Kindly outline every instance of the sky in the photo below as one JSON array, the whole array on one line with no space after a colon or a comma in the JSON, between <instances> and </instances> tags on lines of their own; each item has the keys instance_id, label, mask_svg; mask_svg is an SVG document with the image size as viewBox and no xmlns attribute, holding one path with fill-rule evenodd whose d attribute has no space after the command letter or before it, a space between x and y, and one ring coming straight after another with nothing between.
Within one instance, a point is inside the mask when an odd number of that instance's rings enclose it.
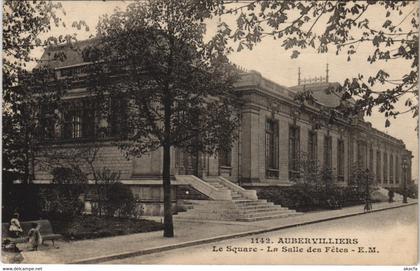
<instances>
[{"instance_id":1,"label":"sky","mask_svg":"<svg viewBox=\"0 0 420 271\"><path fill-rule=\"evenodd\" d=\"M395 79L407 70L407 64L403 62L392 61L391 63L377 63L370 66L366 61L368 55L373 49L369 46L360 46L350 62L348 62L346 54L338 55L333 52L319 54L312 50L303 50L297 59L290 59L291 52L283 49L279 41L267 37L252 50L244 50L232 53L229 58L234 63L243 67L248 70L254 70L259 72L265 77L284 86L290 86L297 85L298 70L300 66L302 78L318 76L325 76L326 63L329 63L329 77L331 82L342 82L347 78L356 77L359 73L366 76L376 74L379 68L385 68ZM90 29L89 31L78 31L69 27L65 28L61 27L52 29L46 36L75 33L79 40L83 40L95 34L95 27L100 17L104 14L112 14L116 7L123 9L129 2L119 1L62 1L66 16L61 16L68 27L73 21L82 20L86 22ZM412 173L413 179L418 177L418 136L415 130L417 120L412 118L409 114L402 115L395 120L391 120L391 126L385 129L385 116L375 111L372 116L364 118L376 128L404 141L407 148L412 151L414 155ZM384 15L379 11L373 11L364 15L374 24L384 22ZM212 33L216 27L216 20L208 22L208 33ZM223 17L219 18L231 25L234 21L234 17ZM34 50L34 56L41 57L42 49ZM402 108L403 100L396 105ZM419 5L416 1L411 5ZM410 6L408 10L414 7Z\"/></svg>"}]
</instances>

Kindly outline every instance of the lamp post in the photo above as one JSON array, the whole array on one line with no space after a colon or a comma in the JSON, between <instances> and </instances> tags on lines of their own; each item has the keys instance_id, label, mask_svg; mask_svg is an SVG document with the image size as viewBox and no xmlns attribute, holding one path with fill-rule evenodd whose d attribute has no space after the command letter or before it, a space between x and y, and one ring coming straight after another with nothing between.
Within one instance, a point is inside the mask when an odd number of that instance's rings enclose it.
<instances>
[{"instance_id":1,"label":"lamp post","mask_svg":"<svg viewBox=\"0 0 420 271\"><path fill-rule=\"evenodd\" d=\"M403 203L407 203L407 195L406 191L407 181L407 173L408 165L407 160L404 156L403 161L402 167L403 169Z\"/></svg>"},{"instance_id":2,"label":"lamp post","mask_svg":"<svg viewBox=\"0 0 420 271\"><path fill-rule=\"evenodd\" d=\"M369 169L366 169L366 188L365 186L366 190L365 190L366 192L366 199L369 200Z\"/></svg>"}]
</instances>

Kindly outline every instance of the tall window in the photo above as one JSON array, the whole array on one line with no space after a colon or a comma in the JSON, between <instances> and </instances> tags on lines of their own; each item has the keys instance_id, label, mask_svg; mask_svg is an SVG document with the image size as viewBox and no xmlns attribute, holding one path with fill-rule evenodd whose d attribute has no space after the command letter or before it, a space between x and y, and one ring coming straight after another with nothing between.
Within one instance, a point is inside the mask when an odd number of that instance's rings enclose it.
<instances>
[{"instance_id":1,"label":"tall window","mask_svg":"<svg viewBox=\"0 0 420 271\"><path fill-rule=\"evenodd\" d=\"M331 169L332 167L332 140L331 136L325 136L324 139L324 168L328 168Z\"/></svg>"},{"instance_id":2,"label":"tall window","mask_svg":"<svg viewBox=\"0 0 420 271\"><path fill-rule=\"evenodd\" d=\"M370 147L369 152L369 171L372 172L373 172L373 149L374 148Z\"/></svg>"},{"instance_id":3,"label":"tall window","mask_svg":"<svg viewBox=\"0 0 420 271\"><path fill-rule=\"evenodd\" d=\"M399 166L400 168L399 159L398 155L396 155L395 160L396 160L395 163L395 183L398 184L399 184L399 177L400 173Z\"/></svg>"},{"instance_id":4,"label":"tall window","mask_svg":"<svg viewBox=\"0 0 420 271\"><path fill-rule=\"evenodd\" d=\"M388 164L387 153L384 152L383 155L383 181L385 184L388 183Z\"/></svg>"},{"instance_id":5,"label":"tall window","mask_svg":"<svg viewBox=\"0 0 420 271\"><path fill-rule=\"evenodd\" d=\"M358 166L363 169L366 169L367 165L366 161L367 147L366 142L360 141L358 141L357 150L357 152Z\"/></svg>"},{"instance_id":6,"label":"tall window","mask_svg":"<svg viewBox=\"0 0 420 271\"><path fill-rule=\"evenodd\" d=\"M76 114L72 116L72 127L73 131L72 137L75 138L81 138L82 136L82 118L80 112L76 112Z\"/></svg>"},{"instance_id":7,"label":"tall window","mask_svg":"<svg viewBox=\"0 0 420 271\"><path fill-rule=\"evenodd\" d=\"M65 112L64 116L63 137L66 139L77 139L82 137L82 112L79 110L73 110Z\"/></svg>"},{"instance_id":8,"label":"tall window","mask_svg":"<svg viewBox=\"0 0 420 271\"><path fill-rule=\"evenodd\" d=\"M376 153L376 178L378 183L381 183L381 153L382 152L378 151Z\"/></svg>"},{"instance_id":9,"label":"tall window","mask_svg":"<svg viewBox=\"0 0 420 271\"><path fill-rule=\"evenodd\" d=\"M231 162L232 154L231 150L224 150L219 153L219 166L224 167L231 167Z\"/></svg>"},{"instance_id":10,"label":"tall window","mask_svg":"<svg viewBox=\"0 0 420 271\"><path fill-rule=\"evenodd\" d=\"M295 179L299 174L299 162L300 140L300 130L298 126L293 125L289 127L289 178L291 179Z\"/></svg>"},{"instance_id":11,"label":"tall window","mask_svg":"<svg viewBox=\"0 0 420 271\"><path fill-rule=\"evenodd\" d=\"M317 135L316 131L309 131L308 134L308 157L310 161L316 162L317 158Z\"/></svg>"},{"instance_id":12,"label":"tall window","mask_svg":"<svg viewBox=\"0 0 420 271\"><path fill-rule=\"evenodd\" d=\"M390 163L389 168L390 166L389 173L389 181L392 185L394 179L393 177L394 173L393 175L394 171L394 165L393 156L391 153L390 157L390 161L389 165Z\"/></svg>"},{"instance_id":13,"label":"tall window","mask_svg":"<svg viewBox=\"0 0 420 271\"><path fill-rule=\"evenodd\" d=\"M344 141L340 139L338 139L337 144L337 175L338 181L344 181L344 157L345 153L344 146Z\"/></svg>"},{"instance_id":14,"label":"tall window","mask_svg":"<svg viewBox=\"0 0 420 271\"><path fill-rule=\"evenodd\" d=\"M274 120L266 120L266 136L265 140L266 140L265 144L266 160L266 174L268 178L274 178L280 176L278 171L279 167L279 130L278 121Z\"/></svg>"},{"instance_id":15,"label":"tall window","mask_svg":"<svg viewBox=\"0 0 420 271\"><path fill-rule=\"evenodd\" d=\"M176 147L175 150L174 161L175 159L175 167L178 168L183 167L183 161L184 155L182 154L184 154L182 149L178 147Z\"/></svg>"},{"instance_id":16,"label":"tall window","mask_svg":"<svg viewBox=\"0 0 420 271\"><path fill-rule=\"evenodd\" d=\"M92 139L96 134L100 134L106 137L110 136L113 137L126 135L127 129L127 103L126 99L116 98L111 98L109 106L109 112L106 114L99 112L98 108L96 105L95 101L88 99L81 99L72 101L65 105L66 110L64 110L63 117L63 121L61 127L61 137L65 139ZM98 127L101 126L102 119L105 119L106 127Z\"/></svg>"},{"instance_id":17,"label":"tall window","mask_svg":"<svg viewBox=\"0 0 420 271\"><path fill-rule=\"evenodd\" d=\"M92 138L95 134L95 101L88 99L79 99L70 102L65 105L65 110L63 114L63 118L64 122L62 126L62 130L61 134L64 139L71 139Z\"/></svg>"}]
</instances>

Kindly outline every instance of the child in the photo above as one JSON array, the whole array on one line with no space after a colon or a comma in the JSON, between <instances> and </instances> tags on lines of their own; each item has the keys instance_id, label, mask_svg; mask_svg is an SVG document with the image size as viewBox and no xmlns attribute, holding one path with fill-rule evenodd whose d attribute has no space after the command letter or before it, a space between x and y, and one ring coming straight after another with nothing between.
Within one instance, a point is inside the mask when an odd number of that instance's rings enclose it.
<instances>
[{"instance_id":1,"label":"child","mask_svg":"<svg viewBox=\"0 0 420 271\"><path fill-rule=\"evenodd\" d=\"M21 234L23 231L20 224L19 219L19 214L14 212L13 217L10 222L10 225L9 230L13 238L18 238Z\"/></svg>"},{"instance_id":2,"label":"child","mask_svg":"<svg viewBox=\"0 0 420 271\"><path fill-rule=\"evenodd\" d=\"M39 230L40 230L40 225L39 225L36 223L32 223L31 228L28 233L29 241L29 242L32 246L32 248L35 252L38 248L38 247L42 242L42 237Z\"/></svg>"}]
</instances>

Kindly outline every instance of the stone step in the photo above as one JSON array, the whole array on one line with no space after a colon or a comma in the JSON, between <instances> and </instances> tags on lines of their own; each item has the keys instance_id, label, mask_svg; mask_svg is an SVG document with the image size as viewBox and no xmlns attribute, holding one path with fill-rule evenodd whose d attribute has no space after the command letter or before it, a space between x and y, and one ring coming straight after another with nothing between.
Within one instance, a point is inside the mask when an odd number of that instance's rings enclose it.
<instances>
[{"instance_id":1,"label":"stone step","mask_svg":"<svg viewBox=\"0 0 420 271\"><path fill-rule=\"evenodd\" d=\"M234 196L232 198L233 201L240 200L246 199L244 197Z\"/></svg>"},{"instance_id":2,"label":"stone step","mask_svg":"<svg viewBox=\"0 0 420 271\"><path fill-rule=\"evenodd\" d=\"M177 214L178 217L199 217L203 219L222 219L235 220L239 218L244 217L242 214L238 213L232 213L220 212L218 213L202 212L197 213L193 212L185 212Z\"/></svg>"},{"instance_id":3,"label":"stone step","mask_svg":"<svg viewBox=\"0 0 420 271\"><path fill-rule=\"evenodd\" d=\"M261 207L257 209L239 208L222 208L224 207L216 208L210 208L203 206L198 206L196 207L188 210L189 215L190 214L194 213L195 214L219 214L223 213L231 215L241 214L244 215L258 215L264 213L264 214L271 213L280 213L289 212L292 211L286 208L279 207L281 208L276 208L276 206L264 206L266 207L261 206Z\"/></svg>"},{"instance_id":4,"label":"stone step","mask_svg":"<svg viewBox=\"0 0 420 271\"><path fill-rule=\"evenodd\" d=\"M224 219L218 218L207 217L189 216L175 216L174 219L177 220L195 220L199 221L206 220L216 220L221 221L219 220L228 221L240 221L236 218L231 218L233 219L227 218L222 218Z\"/></svg>"},{"instance_id":5,"label":"stone step","mask_svg":"<svg viewBox=\"0 0 420 271\"><path fill-rule=\"evenodd\" d=\"M239 208L239 210L243 211L247 211L252 212L250 211L256 212L266 210L289 210L289 209L284 207L273 205L269 206L252 206Z\"/></svg>"},{"instance_id":6,"label":"stone step","mask_svg":"<svg viewBox=\"0 0 420 271\"><path fill-rule=\"evenodd\" d=\"M256 221L268 219L273 219L292 216L293 215L295 215L295 213L289 213L271 214L265 215L267 214L256 216L246 216L239 214L225 214L227 213L220 214L198 213L194 213L185 212L177 214L173 217L177 218L186 219L209 220L215 220L238 221Z\"/></svg>"},{"instance_id":7,"label":"stone step","mask_svg":"<svg viewBox=\"0 0 420 271\"><path fill-rule=\"evenodd\" d=\"M232 197L232 200L241 200L245 198L239 197Z\"/></svg>"},{"instance_id":8,"label":"stone step","mask_svg":"<svg viewBox=\"0 0 420 271\"><path fill-rule=\"evenodd\" d=\"M270 206L255 206L243 207L227 206L218 206L216 207L212 206L198 205L191 209L191 212L198 213L219 213L223 212L228 213L240 213L247 214L273 212L280 212L289 211L289 209L287 208L279 207L274 205Z\"/></svg>"},{"instance_id":9,"label":"stone step","mask_svg":"<svg viewBox=\"0 0 420 271\"><path fill-rule=\"evenodd\" d=\"M211 218L209 217L216 218L230 218L234 219L243 216L239 213L229 212L208 212L201 211L203 212L198 212L191 210L193 211L189 211L177 214L177 216L183 216L181 217L190 216L195 216L205 218Z\"/></svg>"},{"instance_id":10,"label":"stone step","mask_svg":"<svg viewBox=\"0 0 420 271\"><path fill-rule=\"evenodd\" d=\"M277 219L291 216L300 215L300 213L295 212L293 213L288 213L275 215L263 216L247 218L238 218L237 221L250 222L264 220Z\"/></svg>"},{"instance_id":11,"label":"stone step","mask_svg":"<svg viewBox=\"0 0 420 271\"><path fill-rule=\"evenodd\" d=\"M223 201L201 200L184 200L183 203L184 205L203 206L214 206L212 207L221 206L226 206L242 208L256 207L267 206L275 206L272 202L268 202L265 200L256 200L258 201L240 199L238 200L228 201Z\"/></svg>"},{"instance_id":12,"label":"stone step","mask_svg":"<svg viewBox=\"0 0 420 271\"><path fill-rule=\"evenodd\" d=\"M267 202L262 204L257 201L258 205L246 205L240 206L225 204L220 205L196 204L193 209L189 209L185 212L178 213L175 217L183 219L213 220L247 221L255 221L280 218L300 214L290 209L275 205L270 205Z\"/></svg>"},{"instance_id":13,"label":"stone step","mask_svg":"<svg viewBox=\"0 0 420 271\"><path fill-rule=\"evenodd\" d=\"M184 203L196 205L223 205L230 204L233 202L230 200L183 200Z\"/></svg>"},{"instance_id":14,"label":"stone step","mask_svg":"<svg viewBox=\"0 0 420 271\"><path fill-rule=\"evenodd\" d=\"M268 203L264 204L265 203L259 203L261 204L257 204L249 205L251 204L245 205L236 205L235 203L235 208L240 209L251 209L249 210L253 209L264 208L269 208L274 206L276 205L269 205Z\"/></svg>"},{"instance_id":15,"label":"stone step","mask_svg":"<svg viewBox=\"0 0 420 271\"><path fill-rule=\"evenodd\" d=\"M191 208L191 212L199 212L218 213L224 212L233 213L237 213L240 211L234 207L230 206L225 207L221 206L213 207L209 207L202 205L199 206L197 206L192 209Z\"/></svg>"},{"instance_id":16,"label":"stone step","mask_svg":"<svg viewBox=\"0 0 420 271\"><path fill-rule=\"evenodd\" d=\"M185 207L186 211L178 213L174 218L193 220L217 220L240 221L254 221L279 218L301 214L291 210L263 199L253 200L242 195L243 191L236 188L233 188L217 178L204 179L208 184L221 191L229 192L232 200L184 200L183 205L189 207Z\"/></svg>"},{"instance_id":17,"label":"stone step","mask_svg":"<svg viewBox=\"0 0 420 271\"><path fill-rule=\"evenodd\" d=\"M237 213L223 213L225 212L219 213L205 213L201 212L201 213L188 212L184 212L176 215L173 217L180 218L188 218L193 219L191 218L206 220L223 220L234 221L240 218L241 218L241 214Z\"/></svg>"},{"instance_id":18,"label":"stone step","mask_svg":"<svg viewBox=\"0 0 420 271\"><path fill-rule=\"evenodd\" d=\"M248 201L240 200L236 200L232 202L238 207L242 206L246 206L269 205L271 206L274 205L272 202L263 201L257 200L259 201L254 201L246 200Z\"/></svg>"},{"instance_id":19,"label":"stone step","mask_svg":"<svg viewBox=\"0 0 420 271\"><path fill-rule=\"evenodd\" d=\"M253 212L247 213L245 212L241 214L241 217L246 218L250 218L263 216L267 216L278 215L294 213L294 211L290 210L266 210L268 211L260 212Z\"/></svg>"}]
</instances>

